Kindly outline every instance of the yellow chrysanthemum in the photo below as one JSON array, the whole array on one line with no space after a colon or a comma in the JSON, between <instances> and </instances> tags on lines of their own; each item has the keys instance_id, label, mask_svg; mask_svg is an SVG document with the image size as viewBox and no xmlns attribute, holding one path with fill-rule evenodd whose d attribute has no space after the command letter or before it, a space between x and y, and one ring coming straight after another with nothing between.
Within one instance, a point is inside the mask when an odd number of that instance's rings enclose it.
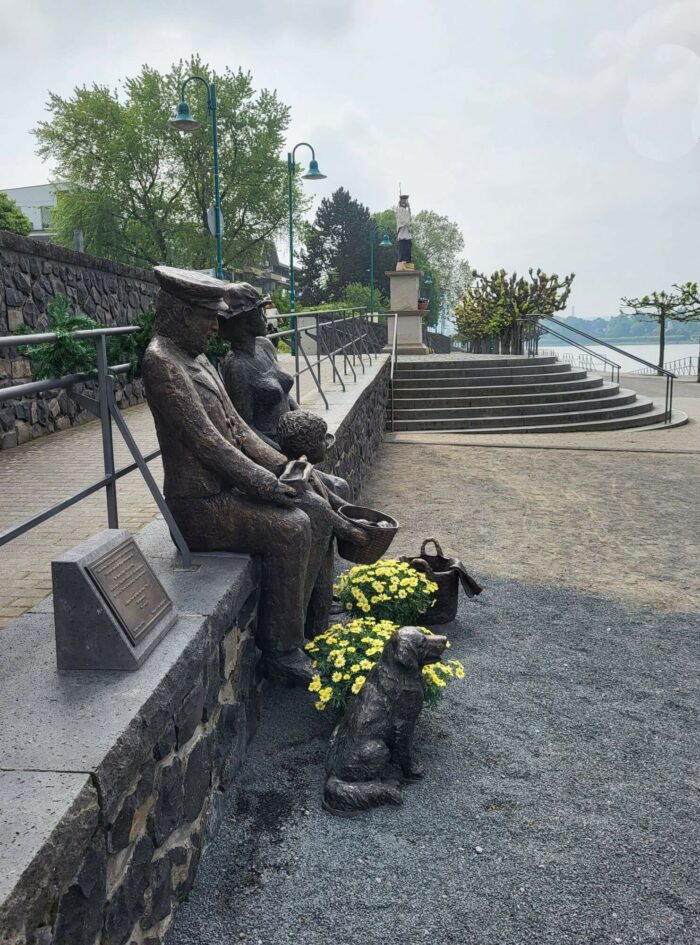
<instances>
[{"instance_id":1,"label":"yellow chrysanthemum","mask_svg":"<svg viewBox=\"0 0 700 945\"><path fill-rule=\"evenodd\" d=\"M320 691L322 685L320 676L315 675L309 684L308 690L312 692L316 692Z\"/></svg>"}]
</instances>

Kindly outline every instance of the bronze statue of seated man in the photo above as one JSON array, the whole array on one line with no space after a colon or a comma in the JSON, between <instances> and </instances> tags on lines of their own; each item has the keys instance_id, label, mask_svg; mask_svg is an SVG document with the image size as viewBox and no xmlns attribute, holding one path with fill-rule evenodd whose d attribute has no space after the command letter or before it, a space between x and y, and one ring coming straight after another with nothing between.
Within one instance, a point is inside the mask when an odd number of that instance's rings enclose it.
<instances>
[{"instance_id":1,"label":"bronze statue of seated man","mask_svg":"<svg viewBox=\"0 0 700 945\"><path fill-rule=\"evenodd\" d=\"M266 335L267 324L265 308L269 300L248 283L233 283L228 286L225 298L233 317L220 317L219 332L221 338L230 344L232 350L222 361L221 372L229 397L240 415L266 442L276 448L280 448L278 432L281 418L300 409L290 392L294 383L293 378L280 367L275 346ZM317 470L317 474L329 490L347 503L352 497L351 490L347 482L341 478Z\"/></svg>"},{"instance_id":2,"label":"bronze statue of seated man","mask_svg":"<svg viewBox=\"0 0 700 945\"><path fill-rule=\"evenodd\" d=\"M217 315L226 316L228 308L224 300L225 283L197 273L158 266L154 271L162 288L157 298L154 335L143 359L143 377L162 453L165 500L192 551L228 551L261 555L262 567L257 642L263 653L264 671L273 678L302 681L310 677L310 664L303 650L305 622L310 635L326 628L332 595L333 537L351 531L353 541L363 535L333 510L327 500L310 489L299 496L277 478L286 465L286 457L250 429L233 406L218 375L204 353L217 327Z\"/></svg>"}]
</instances>

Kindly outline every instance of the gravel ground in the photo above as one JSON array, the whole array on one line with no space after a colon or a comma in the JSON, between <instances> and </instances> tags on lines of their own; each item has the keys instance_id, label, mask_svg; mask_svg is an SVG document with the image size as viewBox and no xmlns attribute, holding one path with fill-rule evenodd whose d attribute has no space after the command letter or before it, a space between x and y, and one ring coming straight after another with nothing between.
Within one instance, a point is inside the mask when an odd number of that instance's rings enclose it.
<instances>
[{"instance_id":1,"label":"gravel ground","mask_svg":"<svg viewBox=\"0 0 700 945\"><path fill-rule=\"evenodd\" d=\"M168 937L168 945L284 945L457 943L461 945L592 945L600 943L700 943L697 847L697 662L700 615L660 613L561 588L531 585L481 575L487 589L477 603L464 603L451 633L454 655L465 661L468 678L454 686L437 709L424 711L419 724L419 756L425 770L424 781L406 788L404 807L379 809L352 821L334 818L320 811L324 751L331 724L303 691L268 691L263 720L236 790L229 793L221 832L204 855L190 901L182 907Z\"/></svg>"}]
</instances>

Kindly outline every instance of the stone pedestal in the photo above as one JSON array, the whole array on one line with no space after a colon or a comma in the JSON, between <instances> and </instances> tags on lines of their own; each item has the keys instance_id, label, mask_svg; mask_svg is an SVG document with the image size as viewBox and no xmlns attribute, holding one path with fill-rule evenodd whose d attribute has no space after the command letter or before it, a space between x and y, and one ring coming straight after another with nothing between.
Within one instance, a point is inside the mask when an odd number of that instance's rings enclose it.
<instances>
[{"instance_id":1,"label":"stone pedestal","mask_svg":"<svg viewBox=\"0 0 700 945\"><path fill-rule=\"evenodd\" d=\"M418 310L418 299L420 291L420 279L423 274L420 270L401 270L385 272L390 280L390 313L388 317L388 343L383 351L391 352L393 344L395 327L397 326L397 355L406 354L428 354L428 349L423 342L422 331L422 322L425 312Z\"/></svg>"}]
</instances>

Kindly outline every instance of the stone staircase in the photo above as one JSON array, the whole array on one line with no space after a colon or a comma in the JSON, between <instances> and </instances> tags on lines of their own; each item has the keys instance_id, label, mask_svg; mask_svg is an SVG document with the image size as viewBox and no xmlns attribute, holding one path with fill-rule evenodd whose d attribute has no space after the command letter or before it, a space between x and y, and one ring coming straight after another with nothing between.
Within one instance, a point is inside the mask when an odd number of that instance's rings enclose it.
<instances>
[{"instance_id":1,"label":"stone staircase","mask_svg":"<svg viewBox=\"0 0 700 945\"><path fill-rule=\"evenodd\" d=\"M552 357L509 357L446 355L399 359L394 368L394 432L416 431L478 433L570 432L592 430L608 430L655 425L664 422L666 415L663 403L659 405L649 398Z\"/></svg>"}]
</instances>

